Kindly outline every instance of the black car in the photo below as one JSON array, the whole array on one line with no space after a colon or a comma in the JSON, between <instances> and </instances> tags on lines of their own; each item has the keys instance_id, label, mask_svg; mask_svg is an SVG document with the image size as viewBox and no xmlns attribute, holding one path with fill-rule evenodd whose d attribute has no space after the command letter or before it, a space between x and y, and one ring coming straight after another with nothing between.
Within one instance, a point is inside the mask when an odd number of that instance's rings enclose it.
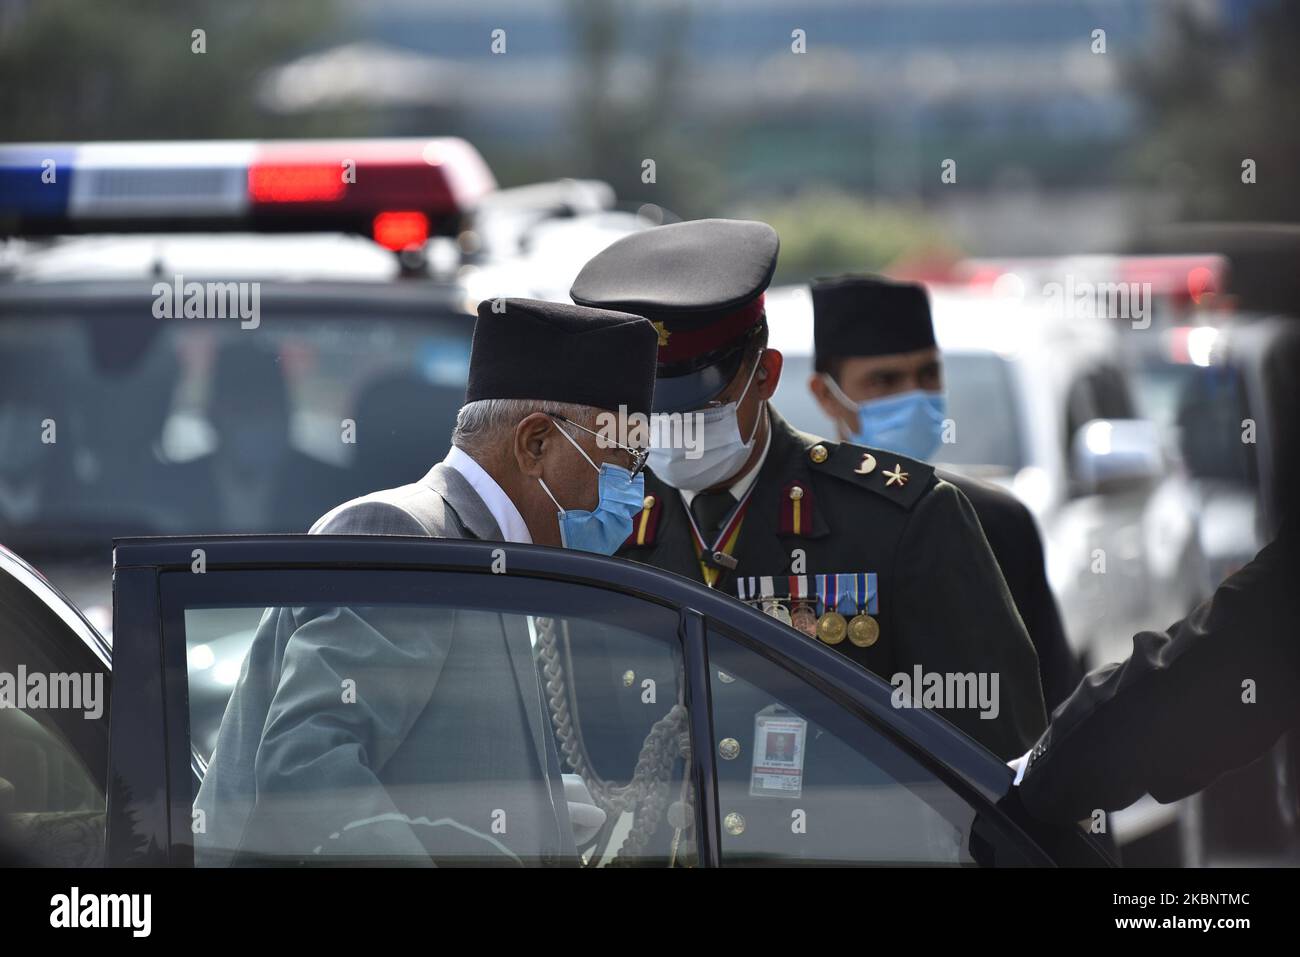
<instances>
[{"instance_id":1,"label":"black car","mask_svg":"<svg viewBox=\"0 0 1300 957\"><path fill-rule=\"evenodd\" d=\"M384 609L415 618L484 613L526 624L520 700L494 703L529 710L555 741L576 854L524 862L502 845L491 800L455 821L407 821L418 829L455 828L455 849L417 861L368 857L362 821L346 852L329 853L339 834L323 823L318 845L288 859L245 847L243 863L462 864L541 863L555 866L898 865L1089 865L1109 863L1094 839L1077 827L1051 828L1027 818L1019 805L1008 767L931 711L893 706L889 685L774 618L685 579L639 564L564 550L473 541L299 535L118 540L114 558L113 648L42 575L0 548L0 673L47 676L46 699L0 710L0 817L9 860L84 866L195 866L213 860L195 800L225 708L262 617L277 608ZM471 795L480 784L445 775L406 785ZM372 695L401 684L401 675L361 681ZM305 815L344 796L302 795ZM501 741L473 741L474 727L460 727L466 748L497 748ZM467 678L448 692L471 702L475 683Z\"/></svg>"}]
</instances>

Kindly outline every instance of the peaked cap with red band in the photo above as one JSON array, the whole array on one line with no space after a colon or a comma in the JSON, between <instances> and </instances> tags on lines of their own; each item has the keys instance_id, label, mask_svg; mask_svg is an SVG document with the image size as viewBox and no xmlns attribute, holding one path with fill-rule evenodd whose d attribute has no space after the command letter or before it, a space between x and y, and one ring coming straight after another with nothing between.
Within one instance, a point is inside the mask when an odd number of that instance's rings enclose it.
<instances>
[{"instance_id":1,"label":"peaked cap with red band","mask_svg":"<svg viewBox=\"0 0 1300 957\"><path fill-rule=\"evenodd\" d=\"M775 269L780 242L774 229L762 222L712 219L672 224L645 230L621 238L585 264L570 290L571 299L579 305L634 313L651 320L660 335L654 409L663 412L698 410L725 390L739 369L747 344L765 322L763 296Z\"/></svg>"}]
</instances>

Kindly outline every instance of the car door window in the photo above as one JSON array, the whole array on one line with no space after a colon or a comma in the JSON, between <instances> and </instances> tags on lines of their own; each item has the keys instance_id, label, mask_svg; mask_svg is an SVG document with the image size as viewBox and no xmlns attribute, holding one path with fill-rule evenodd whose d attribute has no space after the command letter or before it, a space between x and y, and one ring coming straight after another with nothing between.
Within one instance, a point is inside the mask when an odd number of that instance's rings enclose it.
<instances>
[{"instance_id":1,"label":"car door window","mask_svg":"<svg viewBox=\"0 0 1300 957\"><path fill-rule=\"evenodd\" d=\"M1101 364L1090 369L1073 380L1067 390L1066 405L1065 451L1068 459L1075 434L1088 422L1095 419L1124 419L1136 417L1136 408L1123 372L1111 365Z\"/></svg>"},{"instance_id":2,"label":"car door window","mask_svg":"<svg viewBox=\"0 0 1300 957\"><path fill-rule=\"evenodd\" d=\"M1244 485L1252 485L1256 480L1256 444L1241 441L1242 423L1250 417L1244 386L1236 369L1226 365L1198 366L1175 366L1180 386L1173 423L1177 428L1180 450L1189 474L1196 478L1218 479Z\"/></svg>"},{"instance_id":3,"label":"car door window","mask_svg":"<svg viewBox=\"0 0 1300 957\"><path fill-rule=\"evenodd\" d=\"M31 588L47 588L0 551L0 688L0 859L63 866L89 866L103 863L105 808L103 778L107 755L108 684L105 665L93 657L57 611Z\"/></svg>"},{"instance_id":4,"label":"car door window","mask_svg":"<svg viewBox=\"0 0 1300 957\"><path fill-rule=\"evenodd\" d=\"M1094 369L1089 377L1089 384L1094 396L1094 404L1097 417L1109 419L1123 419L1134 418L1137 414L1135 404L1124 373L1114 365L1104 364Z\"/></svg>"},{"instance_id":5,"label":"car door window","mask_svg":"<svg viewBox=\"0 0 1300 957\"><path fill-rule=\"evenodd\" d=\"M196 776L192 829L195 864L344 863L471 865L687 865L695 861L687 715L676 610L602 589L505 575L396 570L370 571L168 573L164 577L164 642L183 656L188 689L188 728Z\"/></svg>"},{"instance_id":6,"label":"car door window","mask_svg":"<svg viewBox=\"0 0 1300 957\"><path fill-rule=\"evenodd\" d=\"M1017 841L1005 835L992 809L981 810L896 741L849 711L791 671L745 647L719 627L711 626L708 641L711 699L721 835L721 860L724 865L938 865L1019 864L1027 862Z\"/></svg>"}]
</instances>

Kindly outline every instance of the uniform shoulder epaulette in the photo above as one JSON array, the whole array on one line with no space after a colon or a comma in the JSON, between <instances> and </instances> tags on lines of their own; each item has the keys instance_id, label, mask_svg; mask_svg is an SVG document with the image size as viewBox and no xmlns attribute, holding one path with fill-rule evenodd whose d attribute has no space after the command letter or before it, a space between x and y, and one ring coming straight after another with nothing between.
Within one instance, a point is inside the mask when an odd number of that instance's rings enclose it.
<instances>
[{"instance_id":1,"label":"uniform shoulder epaulette","mask_svg":"<svg viewBox=\"0 0 1300 957\"><path fill-rule=\"evenodd\" d=\"M839 443L823 441L812 445L807 450L808 459L814 469L871 490L904 508L910 508L934 485L934 466L885 450L875 449L844 442Z\"/></svg>"},{"instance_id":2,"label":"uniform shoulder epaulette","mask_svg":"<svg viewBox=\"0 0 1300 957\"><path fill-rule=\"evenodd\" d=\"M630 548L655 546L658 528L661 520L665 495L670 490L652 476L648 476L645 495L643 499L642 508L633 518L633 531L620 547L620 551Z\"/></svg>"}]
</instances>

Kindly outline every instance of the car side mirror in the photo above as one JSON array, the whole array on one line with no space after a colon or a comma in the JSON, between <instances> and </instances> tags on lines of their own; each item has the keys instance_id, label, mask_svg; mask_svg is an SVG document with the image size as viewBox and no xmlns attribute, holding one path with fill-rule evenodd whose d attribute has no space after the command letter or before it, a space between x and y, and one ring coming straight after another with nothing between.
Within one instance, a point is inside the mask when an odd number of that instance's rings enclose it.
<instances>
[{"instance_id":1,"label":"car side mirror","mask_svg":"<svg viewBox=\"0 0 1300 957\"><path fill-rule=\"evenodd\" d=\"M1082 495L1116 490L1155 482L1164 471L1164 457L1159 433L1154 423L1140 419L1096 419L1086 423L1077 430L1072 442L1072 466L1076 487Z\"/></svg>"}]
</instances>

